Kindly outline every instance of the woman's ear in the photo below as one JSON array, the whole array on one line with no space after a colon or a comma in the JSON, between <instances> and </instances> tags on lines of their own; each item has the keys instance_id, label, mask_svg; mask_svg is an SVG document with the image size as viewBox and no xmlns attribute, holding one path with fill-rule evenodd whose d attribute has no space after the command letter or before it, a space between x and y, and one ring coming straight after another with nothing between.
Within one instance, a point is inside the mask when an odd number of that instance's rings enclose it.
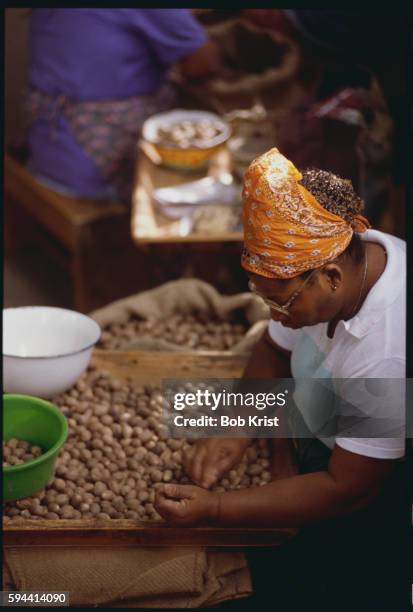
<instances>
[{"instance_id":1,"label":"woman's ear","mask_svg":"<svg viewBox=\"0 0 413 612\"><path fill-rule=\"evenodd\" d=\"M333 292L337 291L341 286L343 282L343 272L341 268L338 264L331 263L324 266L323 271L323 278L325 281L327 290Z\"/></svg>"}]
</instances>

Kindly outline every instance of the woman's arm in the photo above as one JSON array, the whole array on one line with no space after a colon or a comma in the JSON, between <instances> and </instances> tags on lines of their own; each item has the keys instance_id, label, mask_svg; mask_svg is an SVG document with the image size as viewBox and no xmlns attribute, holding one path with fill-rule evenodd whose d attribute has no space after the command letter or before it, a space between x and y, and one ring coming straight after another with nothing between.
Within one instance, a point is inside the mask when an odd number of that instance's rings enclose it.
<instances>
[{"instance_id":1,"label":"woman's arm","mask_svg":"<svg viewBox=\"0 0 413 612\"><path fill-rule=\"evenodd\" d=\"M291 352L284 349L275 343L271 338L267 328L255 346L252 352L243 374L243 378L248 379L256 379L261 378L265 379L280 378L291 378L291 373L290 364Z\"/></svg>"},{"instance_id":2,"label":"woman's arm","mask_svg":"<svg viewBox=\"0 0 413 612\"><path fill-rule=\"evenodd\" d=\"M357 511L369 505L377 495L385 479L394 465L394 460L375 459L352 453L336 446L331 456L327 471L316 472L279 480L258 488L253 492L240 490L221 495L218 524L244 524L257 523L261 525L298 526L336 517Z\"/></svg>"},{"instance_id":3,"label":"woman's arm","mask_svg":"<svg viewBox=\"0 0 413 612\"><path fill-rule=\"evenodd\" d=\"M194 482L206 488L210 487L235 465L239 462L252 440L248 438L211 438L198 441L190 450L184 459L186 472ZM272 341L267 330L254 347L242 378L262 378L266 379L273 378L285 378L291 376L290 367L290 353L279 347ZM280 458L280 465L287 452L287 440L278 439L273 441L273 449Z\"/></svg>"},{"instance_id":4,"label":"woman's arm","mask_svg":"<svg viewBox=\"0 0 413 612\"><path fill-rule=\"evenodd\" d=\"M180 68L184 77L188 79L195 79L208 77L212 76L219 71L221 64L219 51L217 46L213 41L209 40L202 46L184 57L180 62Z\"/></svg>"},{"instance_id":5,"label":"woman's arm","mask_svg":"<svg viewBox=\"0 0 413 612\"><path fill-rule=\"evenodd\" d=\"M369 505L377 495L384 481L394 465L394 460L375 459L349 452L336 446L331 456L327 471L318 472L281 479L253 489L238 490L220 494L189 486L168 485L157 494L156 504L157 510L167 520L183 524L210 522L217 525L248 525L294 527L342 516L359 510Z\"/></svg>"}]
</instances>

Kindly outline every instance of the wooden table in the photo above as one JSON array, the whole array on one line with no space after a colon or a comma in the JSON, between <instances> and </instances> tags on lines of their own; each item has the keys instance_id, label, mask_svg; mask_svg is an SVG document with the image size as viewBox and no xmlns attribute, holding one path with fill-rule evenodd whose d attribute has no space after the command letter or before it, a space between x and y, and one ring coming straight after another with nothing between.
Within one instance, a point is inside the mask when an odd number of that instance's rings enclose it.
<instances>
[{"instance_id":1,"label":"wooden table","mask_svg":"<svg viewBox=\"0 0 413 612\"><path fill-rule=\"evenodd\" d=\"M136 176L133 196L132 235L137 244L169 243L242 242L243 238L243 232L230 232L224 231L218 234L202 233L193 233L186 235L182 234L180 220L171 220L164 216L154 207L151 196L153 190L161 187L172 186L203 178L206 174L217 177L224 172L230 171L230 154L224 147L212 160L208 171L186 173L167 168L161 165L157 154L149 143L141 142L139 161Z\"/></svg>"},{"instance_id":2,"label":"wooden table","mask_svg":"<svg viewBox=\"0 0 413 612\"><path fill-rule=\"evenodd\" d=\"M9 248L23 248L28 246L42 251L61 268L71 287L74 308L85 313L114 300L137 291L140 279L144 284L145 278L144 272L150 262L139 252L130 235L130 208L118 202L91 200L66 196L47 187L36 180L22 163L6 154L4 170L5 181L4 188L6 235Z\"/></svg>"},{"instance_id":3,"label":"wooden table","mask_svg":"<svg viewBox=\"0 0 413 612\"><path fill-rule=\"evenodd\" d=\"M61 546L107 547L120 546L130 547L143 546L203 546L226 547L265 546L279 545L297 533L295 529L288 529L244 527L179 527L161 522L144 522L127 519L47 520L41 519L33 521L27 520L19 524L8 523L4 525L3 542L4 547ZM93 356L92 362L97 368L109 373L117 380L133 382L138 385L147 384L159 384L166 377L181 378L211 377L234 378L241 376L247 360L247 355L224 355L214 352L192 353L126 352L114 351L96 351Z\"/></svg>"}]
</instances>

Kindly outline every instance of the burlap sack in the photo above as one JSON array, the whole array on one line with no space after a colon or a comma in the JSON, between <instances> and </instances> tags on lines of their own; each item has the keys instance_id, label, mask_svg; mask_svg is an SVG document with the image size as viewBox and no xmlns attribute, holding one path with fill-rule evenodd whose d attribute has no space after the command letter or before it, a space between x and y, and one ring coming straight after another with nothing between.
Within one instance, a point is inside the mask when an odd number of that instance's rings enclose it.
<instances>
[{"instance_id":1,"label":"burlap sack","mask_svg":"<svg viewBox=\"0 0 413 612\"><path fill-rule=\"evenodd\" d=\"M69 592L70 606L103 606L119 608L190 608L215 605L224 601L248 596L252 590L247 560L241 551L214 551L202 548L142 548L138 549L118 548L28 548L18 548L6 549L3 568L5 579L3 588L21 591L42 591Z\"/></svg>"},{"instance_id":2,"label":"burlap sack","mask_svg":"<svg viewBox=\"0 0 413 612\"><path fill-rule=\"evenodd\" d=\"M218 293L214 287L202 281L195 279L183 279L169 282L158 287L114 302L89 314L102 328L110 323L120 323L126 321L132 313L144 319L164 319L178 312L183 313L200 312L229 321L237 314L241 316L249 323L250 327L244 338L233 347L229 352L234 353L249 353L267 326L269 315L269 309L261 299L249 292L228 296L224 296ZM188 348L169 343L163 340L149 337L140 337L123 346L124 350L188 351Z\"/></svg>"},{"instance_id":3,"label":"burlap sack","mask_svg":"<svg viewBox=\"0 0 413 612\"><path fill-rule=\"evenodd\" d=\"M212 100L216 106L215 110L224 113L237 108L250 108L259 98L268 110L279 104L277 98L280 90L288 86L295 79L301 59L299 46L294 40L275 30L263 29L252 24L249 20L240 17L205 27L209 36L218 46L224 67L229 71L224 77L211 78L202 87L190 84L181 86L204 104Z\"/></svg>"}]
</instances>

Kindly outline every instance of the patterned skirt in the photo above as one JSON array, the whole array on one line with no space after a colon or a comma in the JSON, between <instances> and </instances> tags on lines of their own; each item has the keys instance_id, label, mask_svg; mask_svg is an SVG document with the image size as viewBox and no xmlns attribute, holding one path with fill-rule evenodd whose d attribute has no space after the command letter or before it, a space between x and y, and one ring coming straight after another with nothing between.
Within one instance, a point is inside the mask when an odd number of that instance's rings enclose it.
<instances>
[{"instance_id":1,"label":"patterned skirt","mask_svg":"<svg viewBox=\"0 0 413 612\"><path fill-rule=\"evenodd\" d=\"M29 91L26 98L27 129L40 114L50 119L51 139L56 126L56 121L61 113L67 119L74 137L83 150L94 162L105 180L114 186L121 200L130 202L134 175L137 145L143 123L151 115L168 110L175 105L176 93L170 84L165 84L154 94L137 96L119 100L75 101L63 95L51 96L35 89Z\"/></svg>"}]
</instances>

